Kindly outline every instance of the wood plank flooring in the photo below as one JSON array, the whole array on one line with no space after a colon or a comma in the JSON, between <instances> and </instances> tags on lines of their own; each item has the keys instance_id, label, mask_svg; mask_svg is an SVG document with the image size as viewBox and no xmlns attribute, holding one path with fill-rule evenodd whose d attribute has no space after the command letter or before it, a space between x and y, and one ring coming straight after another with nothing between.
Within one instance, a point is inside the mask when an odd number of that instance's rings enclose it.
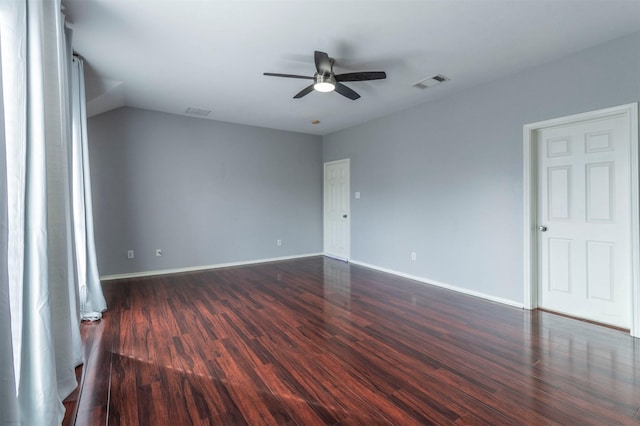
<instances>
[{"instance_id":1,"label":"wood plank flooring","mask_svg":"<svg viewBox=\"0 0 640 426\"><path fill-rule=\"evenodd\" d=\"M579 424L583 425L636 424L640 422L640 343L623 332L543 312L522 310L433 287L331 259L316 257L305 259L193 273L108 282L103 284L109 308L101 322L82 324L85 349L84 379L78 402L75 425L292 425L533 424Z\"/></svg>"}]
</instances>

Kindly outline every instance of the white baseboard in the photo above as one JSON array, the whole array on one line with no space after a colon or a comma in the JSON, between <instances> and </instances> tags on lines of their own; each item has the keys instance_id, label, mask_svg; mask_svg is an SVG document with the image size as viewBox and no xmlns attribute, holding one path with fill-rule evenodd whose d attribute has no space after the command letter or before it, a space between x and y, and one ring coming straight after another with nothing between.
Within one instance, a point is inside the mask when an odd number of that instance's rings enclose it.
<instances>
[{"instance_id":1,"label":"white baseboard","mask_svg":"<svg viewBox=\"0 0 640 426\"><path fill-rule=\"evenodd\" d=\"M463 288L449 284L423 277L408 274L390 269L369 264L355 260L349 259L352 264L391 274L416 281L420 283L436 286L468 295L511 306L519 308L524 308L524 304L520 302L516 302L511 300L497 297L487 294Z\"/></svg>"},{"instance_id":2,"label":"white baseboard","mask_svg":"<svg viewBox=\"0 0 640 426\"><path fill-rule=\"evenodd\" d=\"M309 254L296 255L254 260L207 265L153 271L149 271L104 276L100 277L101 281L136 278L180 273L201 271L206 270L217 269L229 267L240 266L264 263L279 261L289 260L319 256L323 256L323 253L307 253Z\"/></svg>"},{"instance_id":3,"label":"white baseboard","mask_svg":"<svg viewBox=\"0 0 640 426\"><path fill-rule=\"evenodd\" d=\"M324 252L322 256L327 257L345 262L349 262L349 259L347 258L338 256Z\"/></svg>"}]
</instances>

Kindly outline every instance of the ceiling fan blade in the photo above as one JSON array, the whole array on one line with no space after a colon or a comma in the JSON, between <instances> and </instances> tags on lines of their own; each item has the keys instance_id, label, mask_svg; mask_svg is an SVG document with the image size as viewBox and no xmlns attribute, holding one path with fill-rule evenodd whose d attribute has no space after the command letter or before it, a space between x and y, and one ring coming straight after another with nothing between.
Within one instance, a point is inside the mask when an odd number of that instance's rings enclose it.
<instances>
[{"instance_id":1,"label":"ceiling fan blade","mask_svg":"<svg viewBox=\"0 0 640 426\"><path fill-rule=\"evenodd\" d=\"M308 76L294 75L290 74L270 73L264 73L262 74L266 76L283 77L289 78L308 79L312 79L315 77Z\"/></svg>"},{"instance_id":2,"label":"ceiling fan blade","mask_svg":"<svg viewBox=\"0 0 640 426\"><path fill-rule=\"evenodd\" d=\"M317 71L317 73L322 75L331 73L332 69L331 61L327 53L318 51L314 51L314 59Z\"/></svg>"},{"instance_id":3,"label":"ceiling fan blade","mask_svg":"<svg viewBox=\"0 0 640 426\"><path fill-rule=\"evenodd\" d=\"M382 71L366 71L364 72L359 72L347 73L335 75L335 79L340 82L361 81L384 79L386 78L386 73Z\"/></svg>"},{"instance_id":4,"label":"ceiling fan blade","mask_svg":"<svg viewBox=\"0 0 640 426\"><path fill-rule=\"evenodd\" d=\"M345 85L339 82L337 82L335 89L336 92L352 100L356 100L356 99L360 98L360 95Z\"/></svg>"},{"instance_id":5,"label":"ceiling fan blade","mask_svg":"<svg viewBox=\"0 0 640 426\"><path fill-rule=\"evenodd\" d=\"M303 98L301 97L305 96L314 90L314 86L313 84L308 86L294 96L294 99Z\"/></svg>"}]
</instances>

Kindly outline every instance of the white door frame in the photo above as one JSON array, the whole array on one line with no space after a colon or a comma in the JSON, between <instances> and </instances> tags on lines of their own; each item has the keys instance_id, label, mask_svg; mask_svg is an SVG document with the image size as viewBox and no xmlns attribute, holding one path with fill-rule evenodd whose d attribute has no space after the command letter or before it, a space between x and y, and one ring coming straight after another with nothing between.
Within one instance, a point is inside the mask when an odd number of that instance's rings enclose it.
<instances>
[{"instance_id":1,"label":"white door frame","mask_svg":"<svg viewBox=\"0 0 640 426\"><path fill-rule=\"evenodd\" d=\"M537 200L537 145L535 141L535 133L539 130L544 128L618 116L622 116L628 119L629 124L630 150L630 177L631 221L630 225L631 233L631 292L630 299L631 325L630 334L635 337L640 337L640 219L639 190L638 107L638 102L529 124L524 126L524 177L523 182L524 188L524 309L534 309L538 307L538 261Z\"/></svg>"},{"instance_id":2,"label":"white door frame","mask_svg":"<svg viewBox=\"0 0 640 426\"><path fill-rule=\"evenodd\" d=\"M350 194L350 158L336 160L323 163L323 251L324 255L348 262L349 262L351 254L351 227ZM325 209L326 199L326 169L327 165L334 164L337 163L346 163L348 172L347 193L346 206L347 204L347 238L348 238L346 250L346 255L344 258L335 256L327 251L327 228L326 224L327 220Z\"/></svg>"}]
</instances>

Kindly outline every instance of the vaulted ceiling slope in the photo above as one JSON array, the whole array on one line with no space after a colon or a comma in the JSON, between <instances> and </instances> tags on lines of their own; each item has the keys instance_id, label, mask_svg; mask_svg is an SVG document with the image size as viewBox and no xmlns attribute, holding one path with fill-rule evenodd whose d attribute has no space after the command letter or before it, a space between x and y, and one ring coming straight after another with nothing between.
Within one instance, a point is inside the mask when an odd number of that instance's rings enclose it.
<instances>
[{"instance_id":1,"label":"vaulted ceiling slope","mask_svg":"<svg viewBox=\"0 0 640 426\"><path fill-rule=\"evenodd\" d=\"M86 61L88 111L94 115L123 105L183 115L189 107L212 111L205 118L237 123L323 135L494 80L640 30L640 0L534 0L315 1L121 0L62 0L66 15L74 32L73 47ZM326 51L335 61L335 73L369 70L387 71L387 80L347 83L363 97L354 102L336 93L312 93L300 100L292 97L308 84L307 80L267 77L262 72L314 75L313 50ZM442 74L452 80L430 89L415 88L412 84L434 74Z\"/></svg>"}]
</instances>

